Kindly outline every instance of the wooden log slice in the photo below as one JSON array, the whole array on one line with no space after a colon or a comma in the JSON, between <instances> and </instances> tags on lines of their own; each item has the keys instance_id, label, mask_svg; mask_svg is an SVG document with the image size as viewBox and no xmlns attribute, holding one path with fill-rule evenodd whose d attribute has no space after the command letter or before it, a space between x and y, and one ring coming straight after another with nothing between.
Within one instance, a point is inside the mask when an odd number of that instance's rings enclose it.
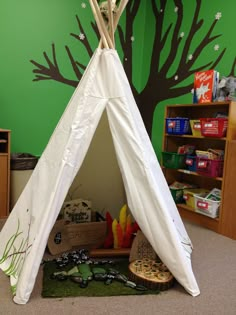
<instances>
[{"instance_id":1,"label":"wooden log slice","mask_svg":"<svg viewBox=\"0 0 236 315\"><path fill-rule=\"evenodd\" d=\"M149 289L154 290L158 290L162 291L167 290L174 284L174 277L167 268L162 262L158 262L147 258L143 259L134 261L129 264L129 278L137 284L145 285Z\"/></svg>"}]
</instances>

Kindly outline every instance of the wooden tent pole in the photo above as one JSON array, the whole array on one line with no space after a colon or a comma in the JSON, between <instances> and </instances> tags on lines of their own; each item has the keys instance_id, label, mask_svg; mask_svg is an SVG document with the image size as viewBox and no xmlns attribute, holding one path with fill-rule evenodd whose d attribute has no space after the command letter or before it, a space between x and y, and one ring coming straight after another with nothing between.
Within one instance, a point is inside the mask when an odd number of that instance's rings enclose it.
<instances>
[{"instance_id":1,"label":"wooden tent pole","mask_svg":"<svg viewBox=\"0 0 236 315\"><path fill-rule=\"evenodd\" d=\"M129 0L121 0L120 4L114 19L114 31L116 30L118 23L122 13L124 10Z\"/></svg>"},{"instance_id":2,"label":"wooden tent pole","mask_svg":"<svg viewBox=\"0 0 236 315\"><path fill-rule=\"evenodd\" d=\"M98 48L102 49L103 48L103 44L101 39L99 42Z\"/></svg>"},{"instance_id":3,"label":"wooden tent pole","mask_svg":"<svg viewBox=\"0 0 236 315\"><path fill-rule=\"evenodd\" d=\"M98 47L101 48L110 48L114 49L115 46L114 33L117 27L120 17L126 6L129 0L121 0L117 11L115 16L113 18L112 5L112 0L108 0L108 14L109 24L108 22L109 33L105 24L102 16L100 10L97 0L89 0L92 11L97 24L101 39Z\"/></svg>"},{"instance_id":4,"label":"wooden tent pole","mask_svg":"<svg viewBox=\"0 0 236 315\"><path fill-rule=\"evenodd\" d=\"M99 26L99 32L101 27L101 30L102 34L100 33L101 36L103 34L107 41L109 48L113 48L114 50L114 47L111 39L101 14L100 9L98 5L97 0L92 0L96 13L96 15L98 18L99 23L98 28ZM98 22L97 23L98 25Z\"/></svg>"},{"instance_id":5,"label":"wooden tent pole","mask_svg":"<svg viewBox=\"0 0 236 315\"><path fill-rule=\"evenodd\" d=\"M114 48L115 48L114 32L114 22L112 8L112 0L108 0L108 15L109 21L108 23L109 27L109 31L110 35Z\"/></svg>"},{"instance_id":6,"label":"wooden tent pole","mask_svg":"<svg viewBox=\"0 0 236 315\"><path fill-rule=\"evenodd\" d=\"M93 0L89 0L92 11L98 27L99 32L101 37L102 43L105 48L109 48L109 46L105 36L103 32L100 24L99 19L96 12L95 7L93 3Z\"/></svg>"}]
</instances>

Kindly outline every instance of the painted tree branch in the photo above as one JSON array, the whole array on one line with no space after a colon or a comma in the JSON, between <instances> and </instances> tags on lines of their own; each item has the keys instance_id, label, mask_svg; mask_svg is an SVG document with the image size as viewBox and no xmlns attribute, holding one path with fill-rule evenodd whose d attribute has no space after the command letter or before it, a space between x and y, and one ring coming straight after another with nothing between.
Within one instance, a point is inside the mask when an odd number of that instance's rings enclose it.
<instances>
[{"instance_id":1,"label":"painted tree branch","mask_svg":"<svg viewBox=\"0 0 236 315\"><path fill-rule=\"evenodd\" d=\"M188 60L188 57L191 44L195 34L196 34L203 25L203 20L198 21L199 17L199 12L201 4L201 0L197 0L193 18L189 33L186 40L176 73L178 76L178 84L183 81L195 72L200 70L211 66L211 68L215 67L219 63L222 58L224 54L225 50L218 57L215 62L211 61L205 64L193 69L192 67L196 61L198 55L200 55L204 48L211 42L220 36L220 35L211 36L212 33L216 24L217 20L214 20L212 24L200 43L196 48L193 53L194 58ZM178 16L172 36L170 53L169 54L158 74L158 78L165 81L169 89L175 86L177 84L174 80L175 74L168 78L166 76L176 58L176 52L178 49L181 39L179 32L180 32L180 27L183 16L183 8L181 0L174 0L175 4L178 9ZM157 10L155 6L156 2L152 0L153 6L153 10L154 14L157 21L157 25L159 24L162 31L162 25L157 19L161 20ZM151 84L150 80L154 78L149 77L149 81L148 84ZM169 26L167 30L169 32L172 26ZM165 37L162 37L166 40L167 37L165 33ZM153 59L157 58L155 53ZM155 41L153 46L155 48ZM160 63L157 61L158 65ZM160 54L158 57L160 58ZM154 74L152 77L156 75Z\"/></svg>"},{"instance_id":2,"label":"painted tree branch","mask_svg":"<svg viewBox=\"0 0 236 315\"><path fill-rule=\"evenodd\" d=\"M177 18L173 32L172 36L170 52L162 66L159 72L159 75L162 77L166 76L168 72L168 71L173 64L173 63L176 58L177 52L181 41L181 37L179 36L180 32L181 23L183 18L183 7L182 2L178 0L178 1L175 0L175 3L178 7L178 11Z\"/></svg>"},{"instance_id":3,"label":"painted tree branch","mask_svg":"<svg viewBox=\"0 0 236 315\"><path fill-rule=\"evenodd\" d=\"M98 42L100 40L100 36L97 26L94 22L92 22L90 23L92 28L94 32L97 36Z\"/></svg>"},{"instance_id":4,"label":"painted tree branch","mask_svg":"<svg viewBox=\"0 0 236 315\"><path fill-rule=\"evenodd\" d=\"M202 52L212 41L221 36L222 35L218 35L210 37L213 30L217 22L217 20L214 20L208 32L207 32L205 36L196 48L194 52L193 51L193 56L194 56L198 57ZM194 60L189 60L187 64L186 65L188 70L192 67L193 63L197 60L196 59L195 57ZM195 69L193 69L194 72L198 71ZM203 70L203 67L202 68Z\"/></svg>"},{"instance_id":5,"label":"painted tree branch","mask_svg":"<svg viewBox=\"0 0 236 315\"><path fill-rule=\"evenodd\" d=\"M160 6L160 10L157 9L157 5L155 0L152 0L152 6L153 12L155 19L155 34L153 42L153 48L151 60L150 65L150 74L147 82L147 86L152 83L156 78L158 72L159 74L160 62L161 54L162 50L166 43L169 34L172 27L171 23L168 27L162 39L164 13L163 15L166 6L166 2L165 0L161 0Z\"/></svg>"},{"instance_id":6,"label":"painted tree branch","mask_svg":"<svg viewBox=\"0 0 236 315\"><path fill-rule=\"evenodd\" d=\"M199 44L192 53L193 57L192 59L188 59L188 56L191 44L195 35L200 29L203 25L203 21L202 19L198 21L201 4L201 0L197 0L197 4L195 10L193 19L188 36L187 37L181 58L176 73L181 73L181 78L179 75L179 80L184 80L195 72L208 67L214 68L218 64L222 58L224 54L224 50L216 60L215 62L211 61L205 64L198 67L193 68L194 63L196 62L197 58L202 52L212 41L221 36L220 35L211 36L215 26L218 20L215 19L208 30L205 35L199 43Z\"/></svg>"},{"instance_id":7,"label":"painted tree branch","mask_svg":"<svg viewBox=\"0 0 236 315\"><path fill-rule=\"evenodd\" d=\"M232 66L231 70L229 74L229 76L234 76L235 74L236 69L235 71L236 67L236 58L235 58L233 63Z\"/></svg>"},{"instance_id":8,"label":"painted tree branch","mask_svg":"<svg viewBox=\"0 0 236 315\"><path fill-rule=\"evenodd\" d=\"M62 75L57 61L56 54L55 44L53 42L52 47L52 56L51 60L46 52L43 53L47 66L39 63L33 60L29 61L37 68L33 70L35 77L32 81L50 80L54 80L71 86L76 87L82 76L86 66L75 60L73 56L69 47L65 46L66 51L71 65L77 79L75 80L69 79ZM80 33L79 35L72 33L70 35L80 41L87 51L87 52L91 59L93 51L85 33L79 18L76 14L77 23ZM98 37L98 32L96 28L94 23L91 23L94 30ZM82 35L85 37L83 39L79 36Z\"/></svg>"},{"instance_id":9,"label":"painted tree branch","mask_svg":"<svg viewBox=\"0 0 236 315\"><path fill-rule=\"evenodd\" d=\"M198 22L199 17L199 13L201 4L201 0L197 0L192 21L192 24L190 25L190 29L183 49L182 56L179 63L178 72L180 71L180 67L187 64L188 56L190 49L191 44L193 40L194 36L199 30L203 25L203 19L200 19ZM196 53L196 50L193 55L194 57ZM188 71L190 68L189 66ZM187 70L186 68L185 71Z\"/></svg>"},{"instance_id":10,"label":"painted tree branch","mask_svg":"<svg viewBox=\"0 0 236 315\"><path fill-rule=\"evenodd\" d=\"M133 60L132 59L132 43L131 38L133 35L133 26L135 18L137 14L140 3L140 0L136 0L132 6L132 1L128 2L128 3L126 7L126 24L125 31L126 29L125 36L125 46L124 48L125 54L129 61ZM125 70L127 75L129 79L132 79L132 62L126 62L124 65Z\"/></svg>"},{"instance_id":11,"label":"painted tree branch","mask_svg":"<svg viewBox=\"0 0 236 315\"><path fill-rule=\"evenodd\" d=\"M79 70L78 65L83 71L85 68L85 66L80 64L74 60L73 56L68 46L65 46L65 48L67 52L69 58L74 72L78 80L80 80L82 77L83 73L84 72ZM78 83L77 81L77 83L76 86Z\"/></svg>"},{"instance_id":12,"label":"painted tree branch","mask_svg":"<svg viewBox=\"0 0 236 315\"><path fill-rule=\"evenodd\" d=\"M126 29L125 36L121 27L118 24L118 32L121 45L124 52L124 56L128 61L129 62L123 61L125 71L127 76L133 93L136 98L138 94L138 92L136 88L133 83L132 78L133 69L132 66L132 57L133 53L131 37L133 36L133 29L134 21L136 17L140 4L141 0L137 0L133 2L129 1L126 7L126 24L125 31Z\"/></svg>"},{"instance_id":13,"label":"painted tree branch","mask_svg":"<svg viewBox=\"0 0 236 315\"><path fill-rule=\"evenodd\" d=\"M76 34L72 33L70 35L80 41L86 49L90 58L92 57L93 53L92 49L90 45L86 36L85 36L83 40L81 40L80 36ZM85 33L79 18L76 14L76 17L77 23L80 31L80 35L81 34L85 35Z\"/></svg>"},{"instance_id":14,"label":"painted tree branch","mask_svg":"<svg viewBox=\"0 0 236 315\"><path fill-rule=\"evenodd\" d=\"M50 59L46 52L43 53L45 60L46 60L47 66L45 66L33 60L29 61L38 69L34 69L33 72L35 75L35 79L34 77L33 81L50 80L54 80L68 85L75 86L78 84L78 81L68 79L64 77L63 76L60 71L57 61L56 57L55 46L56 45L52 44L52 60L50 60Z\"/></svg>"}]
</instances>

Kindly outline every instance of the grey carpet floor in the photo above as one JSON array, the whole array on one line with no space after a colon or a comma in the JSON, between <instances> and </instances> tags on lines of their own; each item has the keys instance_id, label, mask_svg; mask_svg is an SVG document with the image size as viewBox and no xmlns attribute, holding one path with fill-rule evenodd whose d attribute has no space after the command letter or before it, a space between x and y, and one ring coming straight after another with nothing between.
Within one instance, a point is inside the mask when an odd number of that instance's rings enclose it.
<instances>
[{"instance_id":1,"label":"grey carpet floor","mask_svg":"<svg viewBox=\"0 0 236 315\"><path fill-rule=\"evenodd\" d=\"M185 221L185 225L194 246L192 261L193 270L201 291L201 294L197 297L190 296L180 285L176 284L173 288L158 295L136 296L108 297L92 297L60 298L50 299L41 297L42 281L42 269L40 269L33 292L29 301L26 305L16 305L12 300L9 284L9 280L0 270L0 314L27 315L55 314L60 315L69 314L102 315L139 315L172 314L191 315L193 314L236 315L236 241L229 239L211 231Z\"/></svg>"}]
</instances>

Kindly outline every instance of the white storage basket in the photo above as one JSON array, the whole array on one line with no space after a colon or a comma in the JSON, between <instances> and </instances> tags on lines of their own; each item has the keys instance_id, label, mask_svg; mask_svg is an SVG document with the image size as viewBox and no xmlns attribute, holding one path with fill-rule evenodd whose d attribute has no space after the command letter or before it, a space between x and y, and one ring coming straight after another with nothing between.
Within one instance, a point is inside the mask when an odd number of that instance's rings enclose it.
<instances>
[{"instance_id":1,"label":"white storage basket","mask_svg":"<svg viewBox=\"0 0 236 315\"><path fill-rule=\"evenodd\" d=\"M196 194L194 194L195 206L195 211L199 213L203 214L212 218L214 218L218 217L219 213L220 201L215 201L207 199Z\"/></svg>"}]
</instances>

